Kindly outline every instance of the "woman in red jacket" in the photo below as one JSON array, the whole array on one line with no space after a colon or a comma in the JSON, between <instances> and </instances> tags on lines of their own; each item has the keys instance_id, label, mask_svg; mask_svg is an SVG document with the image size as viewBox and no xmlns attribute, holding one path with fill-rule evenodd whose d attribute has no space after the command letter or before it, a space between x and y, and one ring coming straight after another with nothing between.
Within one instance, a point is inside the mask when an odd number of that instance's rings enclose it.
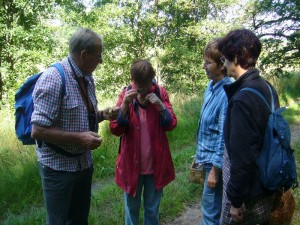
<instances>
[{"instance_id":1,"label":"woman in red jacket","mask_svg":"<svg viewBox=\"0 0 300 225\"><path fill-rule=\"evenodd\" d=\"M171 131L177 126L177 119L174 113L167 93L165 89L154 81L155 72L148 60L139 59L134 61L131 67L131 84L120 93L117 106L121 108L117 119L110 122L110 130L114 135L121 136L119 152L116 163L115 182L119 186L125 191L124 195L125 209L125 225L138 225L141 197L143 192L144 224L154 225L159 224L159 208L163 187L175 179L175 173L172 159L167 138L166 131Z\"/></svg>"}]
</instances>

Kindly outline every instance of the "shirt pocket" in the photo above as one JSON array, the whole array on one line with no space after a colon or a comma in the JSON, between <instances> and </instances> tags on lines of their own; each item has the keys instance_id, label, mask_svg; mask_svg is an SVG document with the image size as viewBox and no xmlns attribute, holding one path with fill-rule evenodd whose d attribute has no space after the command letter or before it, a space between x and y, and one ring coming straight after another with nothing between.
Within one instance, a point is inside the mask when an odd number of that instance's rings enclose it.
<instances>
[{"instance_id":1,"label":"shirt pocket","mask_svg":"<svg viewBox=\"0 0 300 225\"><path fill-rule=\"evenodd\" d=\"M63 101L63 102L61 110L61 118L62 126L64 126L68 124L69 123L74 123L74 121L80 121L80 107L78 99L74 97L73 98L70 96L66 96Z\"/></svg>"},{"instance_id":2,"label":"shirt pocket","mask_svg":"<svg viewBox=\"0 0 300 225\"><path fill-rule=\"evenodd\" d=\"M73 97L73 98L69 95L65 96L65 97L63 101L62 108L67 110L71 110L76 108L79 107L79 103L77 99Z\"/></svg>"},{"instance_id":3,"label":"shirt pocket","mask_svg":"<svg viewBox=\"0 0 300 225\"><path fill-rule=\"evenodd\" d=\"M213 126L209 126L208 128L208 132L212 134L218 135L220 132L218 128L219 127Z\"/></svg>"}]
</instances>

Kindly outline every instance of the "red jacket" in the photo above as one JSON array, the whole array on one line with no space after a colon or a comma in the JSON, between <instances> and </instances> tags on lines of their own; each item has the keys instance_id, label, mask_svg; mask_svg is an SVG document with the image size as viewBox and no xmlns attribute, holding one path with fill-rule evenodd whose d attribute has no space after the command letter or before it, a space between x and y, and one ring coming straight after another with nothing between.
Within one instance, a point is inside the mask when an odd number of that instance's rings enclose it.
<instances>
[{"instance_id":1,"label":"red jacket","mask_svg":"<svg viewBox=\"0 0 300 225\"><path fill-rule=\"evenodd\" d=\"M119 153L116 161L115 178L115 183L130 195L135 196L137 187L139 172L140 132L140 122L138 112L138 104L135 98L129 106L129 112L127 117L123 118L120 111L117 120L110 122L110 129L113 135L121 136L120 142ZM174 129L177 124L177 119L174 113L166 90L162 87L158 85L160 92L160 97L166 109L162 117L156 107L150 103L146 106L147 114L147 118L151 144L153 151L153 166L155 186L156 190L159 190L175 179L175 172L171 155L167 138L166 132ZM117 102L117 106L121 106L126 90L125 88L120 94ZM150 92L155 92L155 85L153 85ZM134 89L134 83L130 84Z\"/></svg>"}]
</instances>

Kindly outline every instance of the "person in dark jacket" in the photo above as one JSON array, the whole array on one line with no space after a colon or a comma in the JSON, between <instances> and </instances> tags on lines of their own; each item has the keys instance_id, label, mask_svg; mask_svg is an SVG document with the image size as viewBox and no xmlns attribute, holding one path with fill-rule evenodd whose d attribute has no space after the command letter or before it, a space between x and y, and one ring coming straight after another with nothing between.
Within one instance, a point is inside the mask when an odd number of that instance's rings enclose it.
<instances>
[{"instance_id":1,"label":"person in dark jacket","mask_svg":"<svg viewBox=\"0 0 300 225\"><path fill-rule=\"evenodd\" d=\"M238 223L250 225L263 224L268 224L268 220L271 210L273 202L273 194L264 189L259 178L259 172L256 161L261 149L265 130L270 112L265 103L255 94L248 91L239 91L245 87L250 87L255 89L261 93L268 101L271 105L271 94L268 85L271 87L275 102L275 108L279 107L278 95L273 87L260 76L260 72L255 66L261 51L262 46L257 36L249 30L243 29L230 31L218 44L218 48L223 55L221 59L223 61L229 76L233 77L236 81L234 83L223 86L228 98L228 105L227 114L224 127L224 133L225 147L223 165L223 177L224 187L221 222L222 225Z\"/></svg>"},{"instance_id":2,"label":"person in dark jacket","mask_svg":"<svg viewBox=\"0 0 300 225\"><path fill-rule=\"evenodd\" d=\"M167 138L166 131L171 131L177 126L177 119L173 110L167 93L165 89L154 81L155 72L149 61L144 59L136 59L131 66L131 82L130 87L124 88L120 94L117 103L117 107L121 107L117 120L111 121L110 125L110 129L113 134L121 137L119 152L116 162L115 183L124 190L125 214L125 225L138 225L141 200L143 197L144 219L144 225L159 225L159 207L163 189L170 182L175 179L175 172Z\"/></svg>"}]
</instances>

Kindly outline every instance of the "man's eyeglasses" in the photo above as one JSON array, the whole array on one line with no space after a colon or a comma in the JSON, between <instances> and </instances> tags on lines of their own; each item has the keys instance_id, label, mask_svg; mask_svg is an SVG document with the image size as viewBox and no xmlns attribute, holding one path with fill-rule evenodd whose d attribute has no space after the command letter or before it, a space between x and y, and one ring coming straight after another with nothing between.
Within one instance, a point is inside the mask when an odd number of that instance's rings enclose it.
<instances>
[{"instance_id":1,"label":"man's eyeglasses","mask_svg":"<svg viewBox=\"0 0 300 225\"><path fill-rule=\"evenodd\" d=\"M220 61L224 64L226 59L223 55L221 58L220 56Z\"/></svg>"}]
</instances>

